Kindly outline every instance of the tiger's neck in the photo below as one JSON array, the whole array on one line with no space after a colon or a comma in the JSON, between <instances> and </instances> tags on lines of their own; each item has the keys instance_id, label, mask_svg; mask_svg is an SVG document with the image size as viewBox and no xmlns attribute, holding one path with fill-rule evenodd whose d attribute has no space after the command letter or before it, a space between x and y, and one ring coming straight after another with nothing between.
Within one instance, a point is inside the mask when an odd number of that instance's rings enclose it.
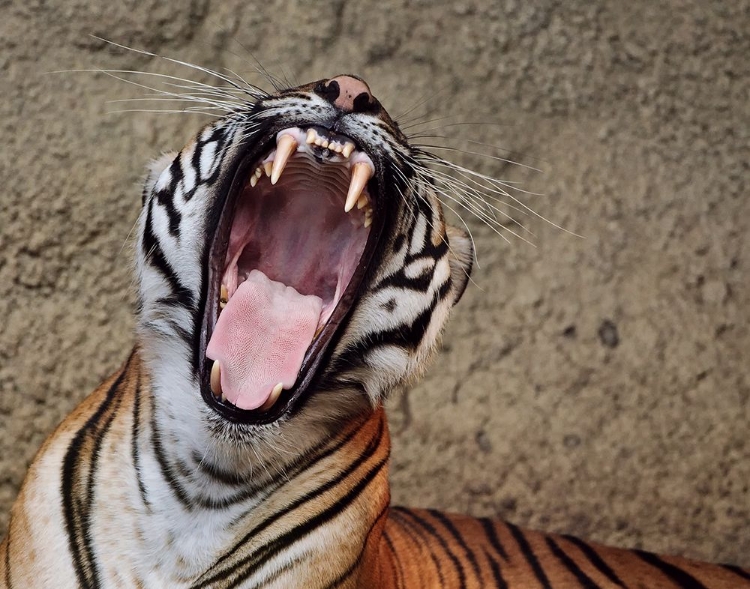
<instances>
[{"instance_id":1,"label":"tiger's neck","mask_svg":"<svg viewBox=\"0 0 750 589\"><path fill-rule=\"evenodd\" d=\"M176 399L185 398L185 392L169 388L168 382L149 379L136 354L129 364L139 366L138 386L132 397L134 465L140 491L136 506L145 520L147 551L157 550L178 572L171 582L191 580L201 587L221 586L229 578L260 582L274 571L283 570L291 585L320 577L326 570L332 582L341 574L342 586L355 586L362 566L369 568L367 555L376 553L368 547L378 542L389 504L388 469L390 438L383 409L361 416L334 432L300 423L285 429L283 437L274 429L245 444L219 438L206 421L202 406L196 412L178 405Z\"/></svg>"}]
</instances>

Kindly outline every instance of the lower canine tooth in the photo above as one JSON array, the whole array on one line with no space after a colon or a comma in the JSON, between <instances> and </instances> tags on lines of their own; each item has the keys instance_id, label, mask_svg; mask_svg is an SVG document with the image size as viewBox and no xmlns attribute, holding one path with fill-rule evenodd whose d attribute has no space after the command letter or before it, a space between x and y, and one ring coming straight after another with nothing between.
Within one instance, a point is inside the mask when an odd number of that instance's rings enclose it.
<instances>
[{"instance_id":1,"label":"lower canine tooth","mask_svg":"<svg viewBox=\"0 0 750 589\"><path fill-rule=\"evenodd\" d=\"M283 389L283 385L280 381L273 389L269 397L264 404L259 407L259 410L264 411L268 410L275 404L279 397Z\"/></svg>"},{"instance_id":2,"label":"lower canine tooth","mask_svg":"<svg viewBox=\"0 0 750 589\"><path fill-rule=\"evenodd\" d=\"M215 396L223 395L221 384L221 370L219 361L214 361L211 371L210 378L210 385L211 389Z\"/></svg>"}]
</instances>

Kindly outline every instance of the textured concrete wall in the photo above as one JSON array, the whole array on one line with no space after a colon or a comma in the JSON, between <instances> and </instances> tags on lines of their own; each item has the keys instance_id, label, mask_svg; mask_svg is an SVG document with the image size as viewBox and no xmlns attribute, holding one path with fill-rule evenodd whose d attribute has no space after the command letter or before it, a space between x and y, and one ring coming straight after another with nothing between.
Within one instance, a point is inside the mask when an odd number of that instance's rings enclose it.
<instances>
[{"instance_id":1,"label":"textured concrete wall","mask_svg":"<svg viewBox=\"0 0 750 589\"><path fill-rule=\"evenodd\" d=\"M0 3L0 211L0 317L0 530L29 460L48 432L92 387L123 360L132 341L128 234L139 210L139 183L146 160L164 150L179 148L200 124L200 119L168 114L106 114L138 103L108 104L107 100L140 96L139 90L101 75L46 71L103 68L180 72L148 58L108 47L90 34L217 68L228 67L252 77L252 52L270 70L300 82L343 72L359 72L395 116L419 105L404 119L424 122L408 130L445 134L456 148L512 159L541 169L543 173L464 153L443 153L541 195L517 194L533 210L585 238L576 238L528 214L515 215L533 232L533 246L511 236L509 244L470 217L481 267L451 323L442 355L422 383L392 403L394 496L397 501L500 516L521 524L585 535L602 541L750 565L750 331L750 205L748 200L750 5L747 1L531 1L393 2L387 11L365 2L158 0L130 3L65 0Z\"/></svg>"}]
</instances>

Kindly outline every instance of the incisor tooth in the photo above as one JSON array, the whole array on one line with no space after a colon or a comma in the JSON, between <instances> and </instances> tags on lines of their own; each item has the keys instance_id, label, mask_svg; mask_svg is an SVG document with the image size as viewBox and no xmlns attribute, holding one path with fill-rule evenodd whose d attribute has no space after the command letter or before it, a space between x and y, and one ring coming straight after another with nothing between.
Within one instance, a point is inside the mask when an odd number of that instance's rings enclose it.
<instances>
[{"instance_id":1,"label":"incisor tooth","mask_svg":"<svg viewBox=\"0 0 750 589\"><path fill-rule=\"evenodd\" d=\"M308 144L313 144L317 135L314 129L310 129L307 131L306 142Z\"/></svg>"},{"instance_id":2,"label":"incisor tooth","mask_svg":"<svg viewBox=\"0 0 750 589\"><path fill-rule=\"evenodd\" d=\"M364 220L364 227L367 228L372 224L372 217L370 216L366 216Z\"/></svg>"},{"instance_id":3,"label":"incisor tooth","mask_svg":"<svg viewBox=\"0 0 750 589\"><path fill-rule=\"evenodd\" d=\"M274 164L270 161L263 164L263 168L265 172L266 176L271 176L271 174L273 165Z\"/></svg>"},{"instance_id":4,"label":"incisor tooth","mask_svg":"<svg viewBox=\"0 0 750 589\"><path fill-rule=\"evenodd\" d=\"M223 394L221 386L221 370L219 361L214 361L211 371L210 378L210 387L215 396L218 396Z\"/></svg>"},{"instance_id":5,"label":"incisor tooth","mask_svg":"<svg viewBox=\"0 0 750 589\"><path fill-rule=\"evenodd\" d=\"M271 182L272 186L276 184L284 169L290 157L296 150L298 145L296 140L291 135L282 135L277 142L276 154L272 165Z\"/></svg>"},{"instance_id":6,"label":"incisor tooth","mask_svg":"<svg viewBox=\"0 0 750 589\"><path fill-rule=\"evenodd\" d=\"M351 181L345 204L344 211L349 212L356 204L367 182L372 175L372 172L369 165L364 162L357 162L352 168Z\"/></svg>"},{"instance_id":7,"label":"incisor tooth","mask_svg":"<svg viewBox=\"0 0 750 589\"><path fill-rule=\"evenodd\" d=\"M258 177L254 175L250 177L250 183L251 187L255 187L256 186L258 181Z\"/></svg>"},{"instance_id":8,"label":"incisor tooth","mask_svg":"<svg viewBox=\"0 0 750 589\"><path fill-rule=\"evenodd\" d=\"M357 202L357 208L360 209L364 208L369 202L367 195L363 194L361 194Z\"/></svg>"},{"instance_id":9,"label":"incisor tooth","mask_svg":"<svg viewBox=\"0 0 750 589\"><path fill-rule=\"evenodd\" d=\"M259 407L259 410L266 411L272 407L278 399L283 389L283 385L280 381L273 389L269 397L264 404Z\"/></svg>"},{"instance_id":10,"label":"incisor tooth","mask_svg":"<svg viewBox=\"0 0 750 589\"><path fill-rule=\"evenodd\" d=\"M342 153L345 158L349 158L349 157L354 150L355 147L353 143L352 143L347 142L344 146L342 150Z\"/></svg>"}]
</instances>

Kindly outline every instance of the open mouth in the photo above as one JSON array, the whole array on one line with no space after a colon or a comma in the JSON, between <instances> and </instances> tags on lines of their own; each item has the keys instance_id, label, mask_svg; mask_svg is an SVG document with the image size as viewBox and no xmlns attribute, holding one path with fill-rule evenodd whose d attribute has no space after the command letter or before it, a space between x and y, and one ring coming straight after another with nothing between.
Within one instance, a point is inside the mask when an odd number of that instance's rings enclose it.
<instances>
[{"instance_id":1,"label":"open mouth","mask_svg":"<svg viewBox=\"0 0 750 589\"><path fill-rule=\"evenodd\" d=\"M229 419L246 423L273 421L285 412L309 384L319 358L349 310L366 270L370 240L376 205L367 187L375 172L372 160L350 139L319 127L300 128L294 127L277 132L275 147L254 164L229 198L211 252L211 277L204 320L205 354L201 360L204 398L214 409Z\"/></svg>"}]
</instances>

